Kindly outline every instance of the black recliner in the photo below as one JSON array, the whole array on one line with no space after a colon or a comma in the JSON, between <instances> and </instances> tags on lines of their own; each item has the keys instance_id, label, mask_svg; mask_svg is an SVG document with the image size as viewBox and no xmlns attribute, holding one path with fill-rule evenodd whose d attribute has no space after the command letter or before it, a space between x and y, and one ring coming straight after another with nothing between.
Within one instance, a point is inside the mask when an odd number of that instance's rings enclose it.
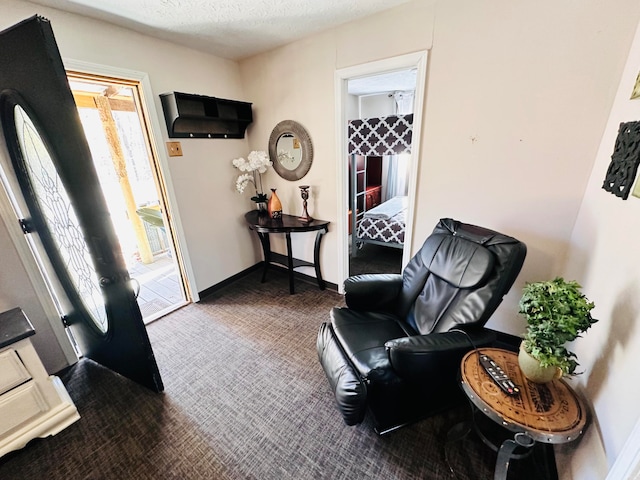
<instances>
[{"instance_id":1,"label":"black recliner","mask_svg":"<svg viewBox=\"0 0 640 480\"><path fill-rule=\"evenodd\" d=\"M368 408L372 416L375 430L381 434L438 412L457 404L463 399L457 380L459 365L464 354L475 346L489 346L495 341L495 333L483 327L511 287L522 267L526 253L526 245L516 239L491 230L450 219L441 219L422 247L406 266L402 274L369 274L350 277L345 282L345 300L347 308L332 308L330 321L321 325L317 340L318 355L346 425L361 423Z\"/></svg>"}]
</instances>

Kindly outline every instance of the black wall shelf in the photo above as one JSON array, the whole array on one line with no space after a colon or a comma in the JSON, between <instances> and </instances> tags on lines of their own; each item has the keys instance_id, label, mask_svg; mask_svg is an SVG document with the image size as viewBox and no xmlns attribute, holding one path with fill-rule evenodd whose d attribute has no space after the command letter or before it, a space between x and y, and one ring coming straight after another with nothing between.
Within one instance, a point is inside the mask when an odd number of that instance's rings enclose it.
<instances>
[{"instance_id":1,"label":"black wall shelf","mask_svg":"<svg viewBox=\"0 0 640 480\"><path fill-rule=\"evenodd\" d=\"M251 103L192 94L175 92L160 94L169 137L174 138L243 138L247 127L252 121L252 107Z\"/></svg>"}]
</instances>

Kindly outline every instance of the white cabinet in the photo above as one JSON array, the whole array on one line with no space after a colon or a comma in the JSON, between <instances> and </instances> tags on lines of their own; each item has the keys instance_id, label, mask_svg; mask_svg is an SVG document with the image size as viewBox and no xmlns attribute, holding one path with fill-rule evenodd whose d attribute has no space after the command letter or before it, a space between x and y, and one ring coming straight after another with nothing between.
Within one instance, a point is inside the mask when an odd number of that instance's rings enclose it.
<instances>
[{"instance_id":1,"label":"white cabinet","mask_svg":"<svg viewBox=\"0 0 640 480\"><path fill-rule=\"evenodd\" d=\"M24 366L14 349L5 349L0 355L0 395L25 382L32 378L27 370Z\"/></svg>"},{"instance_id":2,"label":"white cabinet","mask_svg":"<svg viewBox=\"0 0 640 480\"><path fill-rule=\"evenodd\" d=\"M23 447L32 439L54 435L80 418L76 408L59 378L47 374L30 340L30 336L35 333L32 326L21 310L17 308L0 314L0 456Z\"/></svg>"}]
</instances>

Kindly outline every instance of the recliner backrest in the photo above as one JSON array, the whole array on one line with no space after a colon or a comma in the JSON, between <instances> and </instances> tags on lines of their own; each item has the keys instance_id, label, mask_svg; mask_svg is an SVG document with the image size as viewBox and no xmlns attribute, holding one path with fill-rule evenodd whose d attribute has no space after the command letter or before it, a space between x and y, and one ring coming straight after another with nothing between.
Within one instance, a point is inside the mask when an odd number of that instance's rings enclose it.
<instances>
[{"instance_id":1,"label":"recliner backrest","mask_svg":"<svg viewBox=\"0 0 640 480\"><path fill-rule=\"evenodd\" d=\"M458 325L484 325L496 309L512 285L522 266L526 253L526 246L516 239L491 230L450 219L442 219L416 255L412 258L403 271L403 286L397 314L420 334L446 331Z\"/></svg>"}]
</instances>

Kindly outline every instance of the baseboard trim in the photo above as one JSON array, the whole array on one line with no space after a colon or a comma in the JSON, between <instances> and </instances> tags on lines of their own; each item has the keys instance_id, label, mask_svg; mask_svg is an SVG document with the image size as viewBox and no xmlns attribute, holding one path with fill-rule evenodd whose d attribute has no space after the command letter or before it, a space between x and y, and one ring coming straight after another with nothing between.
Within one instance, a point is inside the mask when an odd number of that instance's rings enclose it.
<instances>
[{"instance_id":1,"label":"baseboard trim","mask_svg":"<svg viewBox=\"0 0 640 480\"><path fill-rule=\"evenodd\" d=\"M240 279L248 275L261 267L262 262L250 267L218 283L213 285L198 293L200 299L197 303L201 301L207 296L212 294L231 284Z\"/></svg>"},{"instance_id":2,"label":"baseboard trim","mask_svg":"<svg viewBox=\"0 0 640 480\"><path fill-rule=\"evenodd\" d=\"M306 283L310 283L316 286L316 288L318 284L315 276L308 275L294 270L294 279L302 281ZM272 263L268 268L278 270L288 275L288 268L281 265ZM325 289L331 290L337 292L338 288L337 284L332 283L325 280ZM262 269L264 262L262 262L259 264Z\"/></svg>"},{"instance_id":3,"label":"baseboard trim","mask_svg":"<svg viewBox=\"0 0 640 480\"><path fill-rule=\"evenodd\" d=\"M222 281L198 293L200 299L198 303L204 299L207 296L217 292L227 286L257 270L264 268L264 260ZM317 288L317 278L300 272L294 271L294 279L315 285ZM283 272L287 275L288 271L287 268L277 264L271 264L269 268ZM325 281L325 289L331 290L338 293L338 288L337 284Z\"/></svg>"}]
</instances>

